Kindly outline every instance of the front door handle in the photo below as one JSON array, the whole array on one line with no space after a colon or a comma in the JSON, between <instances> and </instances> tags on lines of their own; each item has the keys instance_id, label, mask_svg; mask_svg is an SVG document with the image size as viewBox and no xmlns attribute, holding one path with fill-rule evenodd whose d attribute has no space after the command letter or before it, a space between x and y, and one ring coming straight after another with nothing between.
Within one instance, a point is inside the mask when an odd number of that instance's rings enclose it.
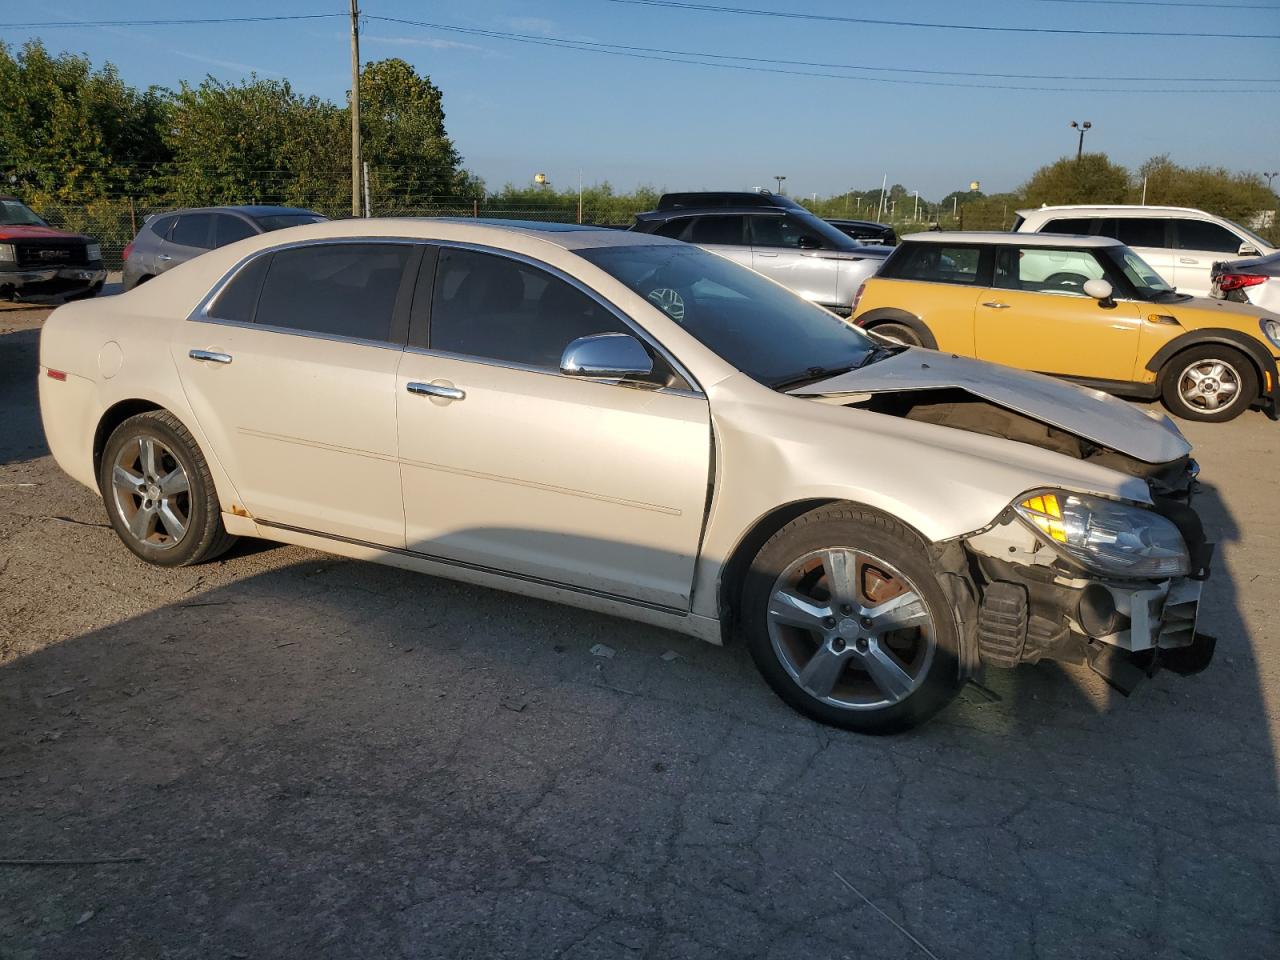
<instances>
[{"instance_id":1,"label":"front door handle","mask_svg":"<svg viewBox=\"0 0 1280 960\"><path fill-rule=\"evenodd\" d=\"M759 251L755 251L755 255L764 258L774 258L778 257L778 253L765 252Z\"/></svg>"},{"instance_id":2,"label":"front door handle","mask_svg":"<svg viewBox=\"0 0 1280 960\"><path fill-rule=\"evenodd\" d=\"M203 362L212 362L222 364L230 364L233 359L231 355L224 353L197 349L189 350L189 356L191 359Z\"/></svg>"},{"instance_id":3,"label":"front door handle","mask_svg":"<svg viewBox=\"0 0 1280 960\"><path fill-rule=\"evenodd\" d=\"M982 306L995 309L1006 309L1010 307L1009 304L997 301L982 302Z\"/></svg>"},{"instance_id":4,"label":"front door handle","mask_svg":"<svg viewBox=\"0 0 1280 960\"><path fill-rule=\"evenodd\" d=\"M407 391L413 394L456 401L465 399L466 395L465 391L456 387L433 383L409 382L406 387Z\"/></svg>"}]
</instances>

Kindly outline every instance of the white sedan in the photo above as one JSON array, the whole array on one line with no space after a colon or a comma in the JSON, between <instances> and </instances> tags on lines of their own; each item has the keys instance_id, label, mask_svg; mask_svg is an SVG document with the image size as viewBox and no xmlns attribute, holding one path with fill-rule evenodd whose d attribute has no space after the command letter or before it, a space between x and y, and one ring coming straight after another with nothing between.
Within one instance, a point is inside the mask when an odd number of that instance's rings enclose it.
<instances>
[{"instance_id":1,"label":"white sedan","mask_svg":"<svg viewBox=\"0 0 1280 960\"><path fill-rule=\"evenodd\" d=\"M46 322L41 341L40 402L49 448L65 472L101 493L111 524L134 555L163 567L195 563L222 554L238 536L265 537L607 612L718 642L741 633L768 683L792 706L821 721L867 732L903 729L933 714L982 665L1009 667L1046 658L1085 661L1122 690L1162 662L1185 673L1204 665L1212 643L1194 633L1195 611L1210 552L1189 501L1195 465L1177 428L1114 399L1031 374L877 340L750 270L682 242L607 229L480 221L346 220L260 235L208 253L122 296L62 306Z\"/></svg>"}]
</instances>

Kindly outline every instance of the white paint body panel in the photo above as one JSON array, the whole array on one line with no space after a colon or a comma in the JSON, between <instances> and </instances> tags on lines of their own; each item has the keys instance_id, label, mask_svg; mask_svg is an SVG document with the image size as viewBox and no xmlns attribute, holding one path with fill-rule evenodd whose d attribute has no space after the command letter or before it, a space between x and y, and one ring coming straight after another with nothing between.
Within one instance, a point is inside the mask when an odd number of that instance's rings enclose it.
<instances>
[{"instance_id":1,"label":"white paint body panel","mask_svg":"<svg viewBox=\"0 0 1280 960\"><path fill-rule=\"evenodd\" d=\"M581 247L673 243L653 236L613 231L545 232L452 221L368 220L317 224L253 238L207 253L126 294L62 306L47 320L41 340L41 410L50 447L59 464L77 480L94 487L93 446L96 425L114 404L132 399L166 408L187 425L208 459L229 528L613 613L715 640L723 566L758 520L780 507L812 500L850 500L885 510L933 541L958 537L989 524L1017 495L1047 485L1146 503L1150 497L1142 480L1038 448L775 392L740 373L650 304L573 252ZM187 319L214 284L248 254L301 240L368 236L466 242L522 254L573 276L634 321L686 368L704 397L585 382L431 355L244 328L215 329ZM469 393L464 401L438 404L405 391L408 379L453 381ZM217 370L185 359L191 347L232 353L233 363ZM98 366L108 342L120 345L110 378ZM1078 390L1060 385L1064 407L1086 404ZM1156 444L1170 443L1161 424L1144 422ZM43 376L49 366L69 373L64 383ZM1073 430L1073 417L1061 412L1057 422Z\"/></svg>"}]
</instances>

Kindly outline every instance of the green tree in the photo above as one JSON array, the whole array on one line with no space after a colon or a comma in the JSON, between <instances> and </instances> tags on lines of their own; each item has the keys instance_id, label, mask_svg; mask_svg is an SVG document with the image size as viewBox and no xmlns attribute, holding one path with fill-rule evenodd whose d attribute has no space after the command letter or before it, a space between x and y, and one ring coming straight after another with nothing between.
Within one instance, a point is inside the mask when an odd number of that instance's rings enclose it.
<instances>
[{"instance_id":1,"label":"green tree","mask_svg":"<svg viewBox=\"0 0 1280 960\"><path fill-rule=\"evenodd\" d=\"M159 166L170 158L161 132L168 116L164 92L155 87L142 92L124 83L111 63L95 71L87 58L66 54L51 56L40 41L30 41L15 54L0 42L0 174L37 207L58 201L91 202L110 195L149 189L163 171Z\"/></svg>"},{"instance_id":2,"label":"green tree","mask_svg":"<svg viewBox=\"0 0 1280 960\"><path fill-rule=\"evenodd\" d=\"M1124 167L1113 163L1102 153L1084 154L1080 159L1065 157L1036 171L1022 188L1020 192L1025 203L1032 206L1066 204L1099 203L1126 203L1129 191L1129 173Z\"/></svg>"},{"instance_id":3,"label":"green tree","mask_svg":"<svg viewBox=\"0 0 1280 960\"><path fill-rule=\"evenodd\" d=\"M459 167L462 160L446 132L442 93L427 76L420 76L406 60L394 58L366 63L361 72L361 125L363 157L370 167L371 187L376 207L395 206L407 203L475 197L484 187Z\"/></svg>"},{"instance_id":4,"label":"green tree","mask_svg":"<svg viewBox=\"0 0 1280 960\"><path fill-rule=\"evenodd\" d=\"M1237 221L1246 222L1259 212L1276 208L1277 197L1257 174L1231 172L1224 168L1207 166L1185 168L1173 163L1166 154L1150 159L1139 168L1129 199L1133 203L1142 202L1144 180L1146 185L1146 203L1197 208Z\"/></svg>"}]
</instances>

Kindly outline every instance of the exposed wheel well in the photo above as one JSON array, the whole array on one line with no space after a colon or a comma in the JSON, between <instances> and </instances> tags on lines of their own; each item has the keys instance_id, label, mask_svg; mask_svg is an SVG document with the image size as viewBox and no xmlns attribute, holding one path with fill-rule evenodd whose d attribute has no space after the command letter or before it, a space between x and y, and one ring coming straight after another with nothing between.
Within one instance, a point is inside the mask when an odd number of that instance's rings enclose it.
<instances>
[{"instance_id":1,"label":"exposed wheel well","mask_svg":"<svg viewBox=\"0 0 1280 960\"><path fill-rule=\"evenodd\" d=\"M922 344L929 349L937 349L937 342L932 332L922 320L909 312L896 308L878 308L856 317L856 324L866 330L873 330L878 326L888 323L900 324L909 328L920 338Z\"/></svg>"},{"instance_id":2,"label":"exposed wheel well","mask_svg":"<svg viewBox=\"0 0 1280 960\"><path fill-rule=\"evenodd\" d=\"M133 416L150 411L164 409L159 405L146 400L132 399L119 402L106 410L96 427L93 444L93 464L96 477L100 468L102 456L107 440L119 425Z\"/></svg>"},{"instance_id":3,"label":"exposed wheel well","mask_svg":"<svg viewBox=\"0 0 1280 960\"><path fill-rule=\"evenodd\" d=\"M722 639L727 642L736 624L738 600L742 590L744 577L752 561L766 542L781 528L803 514L819 507L836 501L829 499L812 499L787 504L776 508L756 521L752 528L741 538L724 567L720 579L718 601L722 635Z\"/></svg>"}]
</instances>

